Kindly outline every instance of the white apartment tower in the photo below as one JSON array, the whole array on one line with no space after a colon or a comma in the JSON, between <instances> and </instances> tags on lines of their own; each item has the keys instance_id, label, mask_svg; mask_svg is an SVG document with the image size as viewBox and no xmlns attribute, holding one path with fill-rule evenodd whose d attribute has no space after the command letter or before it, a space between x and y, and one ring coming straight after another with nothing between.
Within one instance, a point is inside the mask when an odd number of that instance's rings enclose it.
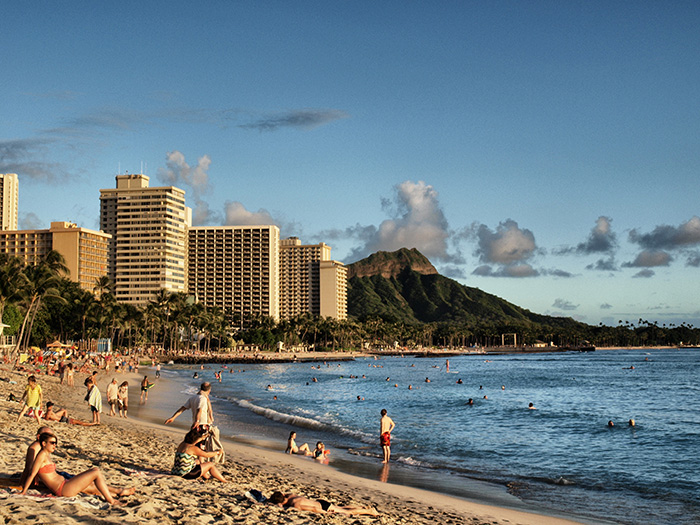
<instances>
[{"instance_id":1,"label":"white apartment tower","mask_svg":"<svg viewBox=\"0 0 700 525\"><path fill-rule=\"evenodd\" d=\"M273 225L261 226L235 226L193 227L188 230L188 256L189 294L195 296L196 300L208 307L217 307L228 313L238 314L242 322L261 315L279 320L279 229Z\"/></svg>"},{"instance_id":2,"label":"white apartment tower","mask_svg":"<svg viewBox=\"0 0 700 525\"><path fill-rule=\"evenodd\" d=\"M0 230L4 231L11 230L17 230L18 226L18 175L9 173L7 174L0 174Z\"/></svg>"},{"instance_id":3,"label":"white apartment tower","mask_svg":"<svg viewBox=\"0 0 700 525\"><path fill-rule=\"evenodd\" d=\"M187 292L187 230L191 223L191 210L185 206L185 191L174 187L149 187L149 177L142 174L116 175L116 189L100 189L100 229L112 235L108 259L108 275L114 284L115 297L120 302L144 306L162 289L172 292Z\"/></svg>"},{"instance_id":4,"label":"white apartment tower","mask_svg":"<svg viewBox=\"0 0 700 525\"><path fill-rule=\"evenodd\" d=\"M338 319L347 319L347 271L342 263L331 260L331 247L323 243L312 245L303 245L297 237L280 240L280 318L289 319L307 313L317 316L332 317Z\"/></svg>"}]
</instances>

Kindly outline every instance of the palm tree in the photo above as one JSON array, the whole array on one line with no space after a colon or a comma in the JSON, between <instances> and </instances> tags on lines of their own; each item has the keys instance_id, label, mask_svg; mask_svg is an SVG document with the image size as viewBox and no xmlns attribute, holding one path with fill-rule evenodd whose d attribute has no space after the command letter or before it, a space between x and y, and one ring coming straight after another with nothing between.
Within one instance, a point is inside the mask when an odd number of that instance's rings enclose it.
<instances>
[{"instance_id":1,"label":"palm tree","mask_svg":"<svg viewBox=\"0 0 700 525\"><path fill-rule=\"evenodd\" d=\"M26 310L17 343L14 351L17 355L24 339L24 348L27 349L32 330L34 321L43 301L50 299L63 300L57 287L62 275L68 272L63 256L59 252L52 250L35 266L24 267L28 281L26 301ZM25 331L29 322L29 329L25 336Z\"/></svg>"}]
</instances>

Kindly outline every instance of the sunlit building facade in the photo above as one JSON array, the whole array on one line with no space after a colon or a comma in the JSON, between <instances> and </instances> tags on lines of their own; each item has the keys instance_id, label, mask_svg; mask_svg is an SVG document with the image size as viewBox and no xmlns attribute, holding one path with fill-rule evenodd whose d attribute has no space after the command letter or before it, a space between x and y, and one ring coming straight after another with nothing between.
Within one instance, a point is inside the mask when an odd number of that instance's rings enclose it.
<instances>
[{"instance_id":1,"label":"sunlit building facade","mask_svg":"<svg viewBox=\"0 0 700 525\"><path fill-rule=\"evenodd\" d=\"M0 174L0 231L13 230L17 230L18 226L18 178L17 174L7 173L9 174Z\"/></svg>"},{"instance_id":2,"label":"sunlit building facade","mask_svg":"<svg viewBox=\"0 0 700 525\"><path fill-rule=\"evenodd\" d=\"M100 228L111 236L108 260L108 275L113 283L115 296L118 301L144 307L161 290L172 292L187 292L187 230L191 222L191 210L185 206L185 191L175 187L149 187L149 177L142 174L116 175L116 189L100 189Z\"/></svg>"},{"instance_id":3,"label":"sunlit building facade","mask_svg":"<svg viewBox=\"0 0 700 525\"><path fill-rule=\"evenodd\" d=\"M279 229L273 225L256 226L222 226L190 228L188 234L188 270L189 294L207 307L217 307L226 312L236 314L242 323L254 317L264 316L279 320Z\"/></svg>"},{"instance_id":4,"label":"sunlit building facade","mask_svg":"<svg viewBox=\"0 0 700 525\"><path fill-rule=\"evenodd\" d=\"M110 235L100 232L80 227L73 223L67 222L52 222L50 229L30 230L0 231L0 253L20 258L28 265L35 265L52 250L56 250L64 257L68 272L67 277L79 284L82 289L92 292L98 279L107 274L107 254Z\"/></svg>"}]
</instances>

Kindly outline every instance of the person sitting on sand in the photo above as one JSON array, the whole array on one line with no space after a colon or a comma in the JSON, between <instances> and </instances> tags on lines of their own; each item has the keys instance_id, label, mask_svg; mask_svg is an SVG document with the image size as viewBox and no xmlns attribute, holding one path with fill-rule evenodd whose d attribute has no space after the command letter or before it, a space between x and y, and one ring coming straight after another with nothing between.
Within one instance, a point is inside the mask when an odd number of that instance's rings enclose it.
<instances>
[{"instance_id":1,"label":"person sitting on sand","mask_svg":"<svg viewBox=\"0 0 700 525\"><path fill-rule=\"evenodd\" d=\"M112 489L107 484L101 471L96 466L69 479L57 473L55 463L51 461L51 453L57 448L58 440L54 433L42 432L38 439L41 449L38 453L22 486L21 494L25 494L36 477L54 494L59 497L73 497L93 484L108 503L113 504L118 503L111 494ZM118 496L126 496L135 493L135 488L118 490Z\"/></svg>"},{"instance_id":2,"label":"person sitting on sand","mask_svg":"<svg viewBox=\"0 0 700 525\"><path fill-rule=\"evenodd\" d=\"M98 424L93 422L87 422L67 416L67 410L55 408L54 402L46 402L46 408L45 419L48 421L57 421L62 423L66 423L74 425L91 426Z\"/></svg>"},{"instance_id":3,"label":"person sitting on sand","mask_svg":"<svg viewBox=\"0 0 700 525\"><path fill-rule=\"evenodd\" d=\"M291 508L304 511L320 513L334 513L350 515L371 515L376 516L380 513L373 507L350 506L338 506L325 500L313 500L302 496L291 494L284 494L281 492L277 491L272 494L268 501L272 504L285 508Z\"/></svg>"},{"instance_id":4,"label":"person sitting on sand","mask_svg":"<svg viewBox=\"0 0 700 525\"><path fill-rule=\"evenodd\" d=\"M221 451L211 452L207 452L201 449L198 444L208 437L209 431L205 429L195 427L186 434L183 441L178 447L175 456L174 465L171 471L173 475L182 477L185 479L196 479L198 478L209 479L211 476L225 484L227 481L212 462L199 463L199 458L212 458L218 455Z\"/></svg>"},{"instance_id":5,"label":"person sitting on sand","mask_svg":"<svg viewBox=\"0 0 700 525\"><path fill-rule=\"evenodd\" d=\"M318 441L315 448L311 454L314 458L314 459L323 461L328 459L326 456L330 454L330 451L326 450L323 442Z\"/></svg>"},{"instance_id":6,"label":"person sitting on sand","mask_svg":"<svg viewBox=\"0 0 700 525\"><path fill-rule=\"evenodd\" d=\"M300 447L297 446L295 441L296 435L296 431L291 431L289 437L285 453L290 454L296 454L308 456L313 455L307 443L305 443Z\"/></svg>"},{"instance_id":7,"label":"person sitting on sand","mask_svg":"<svg viewBox=\"0 0 700 525\"><path fill-rule=\"evenodd\" d=\"M36 436L36 440L28 447L25 460L25 466L21 476L19 484L23 485L27 477L31 472L35 460L37 455L41 450L39 439L42 433L54 434L51 427L43 426L38 429ZM117 497L121 495L127 495L134 492L135 489L119 489L110 486L109 489L113 497ZM93 482L80 492L91 495L100 495L99 491ZM39 486L44 486L40 479L37 476L34 480L34 485ZM73 476L65 472L57 472L66 479L72 478Z\"/></svg>"}]
</instances>

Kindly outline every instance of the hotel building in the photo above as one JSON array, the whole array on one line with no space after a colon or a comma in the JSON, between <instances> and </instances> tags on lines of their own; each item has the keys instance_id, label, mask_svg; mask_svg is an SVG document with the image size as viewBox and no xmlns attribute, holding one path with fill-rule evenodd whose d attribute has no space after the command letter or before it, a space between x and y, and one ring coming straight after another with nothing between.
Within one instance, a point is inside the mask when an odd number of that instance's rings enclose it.
<instances>
[{"instance_id":1,"label":"hotel building","mask_svg":"<svg viewBox=\"0 0 700 525\"><path fill-rule=\"evenodd\" d=\"M4 231L9 230L17 230L18 226L18 178L17 174L0 174L0 230Z\"/></svg>"},{"instance_id":2,"label":"hotel building","mask_svg":"<svg viewBox=\"0 0 700 525\"><path fill-rule=\"evenodd\" d=\"M317 316L332 317L338 319L346 319L347 315L347 271L342 263L330 260L331 247L323 243L312 245L303 245L297 237L280 240L280 318L289 319L307 313Z\"/></svg>"},{"instance_id":3,"label":"hotel building","mask_svg":"<svg viewBox=\"0 0 700 525\"><path fill-rule=\"evenodd\" d=\"M107 252L110 235L80 227L73 223L67 222L52 222L50 229L36 230L0 231L0 252L12 256L22 259L26 264L35 265L52 250L59 252L64 258L69 273L68 277L79 284L82 289L92 292L98 279L107 274Z\"/></svg>"},{"instance_id":4,"label":"hotel building","mask_svg":"<svg viewBox=\"0 0 700 525\"><path fill-rule=\"evenodd\" d=\"M100 228L111 236L108 260L108 275L114 284L114 294L118 301L144 307L162 289L171 292L187 292L187 229L191 223L191 210L185 206L185 191L174 187L149 187L149 177L142 174L116 175L116 189L100 189Z\"/></svg>"},{"instance_id":5,"label":"hotel building","mask_svg":"<svg viewBox=\"0 0 700 525\"><path fill-rule=\"evenodd\" d=\"M217 307L228 313L238 314L243 322L253 317L267 316L279 321L279 229L273 225L262 226L231 226L197 227L190 228L188 234L188 246L189 294L194 296L197 301L208 307Z\"/></svg>"}]
</instances>

